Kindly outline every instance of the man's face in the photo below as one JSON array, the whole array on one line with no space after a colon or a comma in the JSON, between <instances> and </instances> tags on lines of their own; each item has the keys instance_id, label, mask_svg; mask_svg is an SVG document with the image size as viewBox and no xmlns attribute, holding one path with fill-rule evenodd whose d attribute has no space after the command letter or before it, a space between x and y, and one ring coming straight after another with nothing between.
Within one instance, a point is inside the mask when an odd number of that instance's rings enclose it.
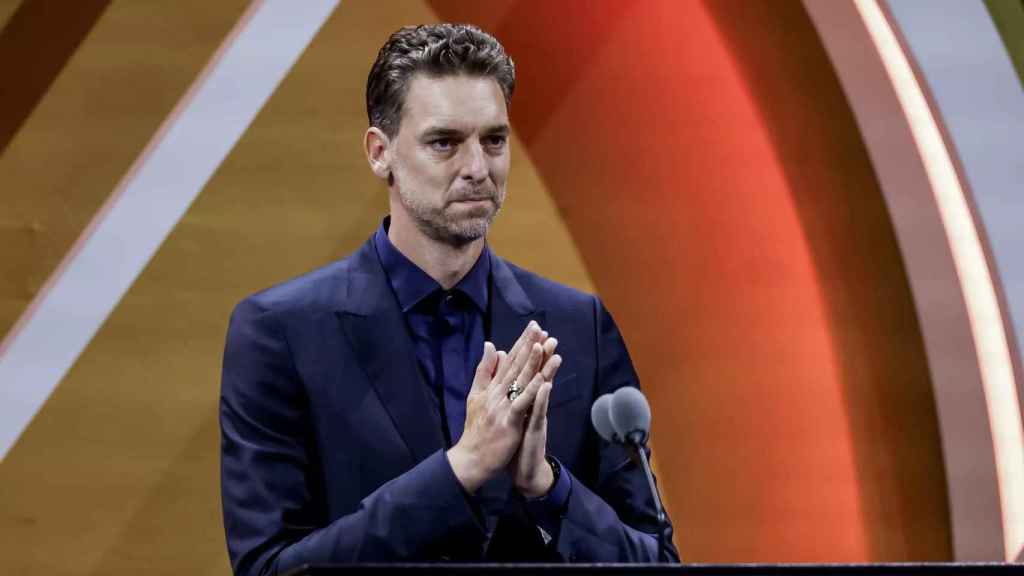
<instances>
[{"instance_id":1,"label":"man's face","mask_svg":"<svg viewBox=\"0 0 1024 576\"><path fill-rule=\"evenodd\" d=\"M398 133L391 143L394 187L401 205L422 233L433 239L451 245L460 246L483 237L504 201L510 160L508 142L509 128L506 104L500 87L493 79L458 75L437 78L416 74L409 83Z\"/></svg>"}]
</instances>

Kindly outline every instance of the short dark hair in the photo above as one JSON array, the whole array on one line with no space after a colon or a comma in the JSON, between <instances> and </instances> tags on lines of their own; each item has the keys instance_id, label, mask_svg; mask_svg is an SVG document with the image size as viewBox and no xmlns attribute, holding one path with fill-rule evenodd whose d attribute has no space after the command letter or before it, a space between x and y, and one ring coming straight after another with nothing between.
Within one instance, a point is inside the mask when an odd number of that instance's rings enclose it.
<instances>
[{"instance_id":1,"label":"short dark hair","mask_svg":"<svg viewBox=\"0 0 1024 576\"><path fill-rule=\"evenodd\" d=\"M367 112L370 126L378 128L391 138L398 133L402 110L409 83L414 74L419 73L434 77L462 74L493 78L501 88L507 105L510 105L515 85L515 70L513 62L496 38L472 25L445 23L441 24L403 27L391 35L379 52L368 76L366 92Z\"/></svg>"}]
</instances>

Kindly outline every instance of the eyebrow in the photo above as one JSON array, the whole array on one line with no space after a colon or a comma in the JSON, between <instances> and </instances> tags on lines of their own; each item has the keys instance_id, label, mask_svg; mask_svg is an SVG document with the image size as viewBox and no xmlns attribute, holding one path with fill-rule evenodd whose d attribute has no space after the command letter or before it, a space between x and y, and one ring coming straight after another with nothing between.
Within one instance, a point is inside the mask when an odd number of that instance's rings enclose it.
<instances>
[{"instance_id":1,"label":"eyebrow","mask_svg":"<svg viewBox=\"0 0 1024 576\"><path fill-rule=\"evenodd\" d=\"M483 131L485 134L492 135L496 134L505 135L509 134L510 128L508 124L500 124L489 127Z\"/></svg>"},{"instance_id":2,"label":"eyebrow","mask_svg":"<svg viewBox=\"0 0 1024 576\"><path fill-rule=\"evenodd\" d=\"M431 140L437 138L459 138L463 137L463 132L457 129L440 127L430 127L422 133L420 138L423 140Z\"/></svg>"},{"instance_id":3,"label":"eyebrow","mask_svg":"<svg viewBox=\"0 0 1024 576\"><path fill-rule=\"evenodd\" d=\"M420 136L420 140L430 140L438 138L461 138L465 136L464 132L458 129L436 126L426 129ZM508 124L498 124L487 128L482 132L487 135L506 135L510 133L510 128Z\"/></svg>"}]
</instances>

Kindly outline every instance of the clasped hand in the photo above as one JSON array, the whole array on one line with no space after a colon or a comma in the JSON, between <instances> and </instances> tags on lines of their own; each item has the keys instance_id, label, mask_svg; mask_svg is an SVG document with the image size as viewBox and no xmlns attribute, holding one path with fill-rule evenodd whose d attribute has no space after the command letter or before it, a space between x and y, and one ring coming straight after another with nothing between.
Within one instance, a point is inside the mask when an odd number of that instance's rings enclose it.
<instances>
[{"instance_id":1,"label":"clasped hand","mask_svg":"<svg viewBox=\"0 0 1024 576\"><path fill-rule=\"evenodd\" d=\"M547 410L554 376L563 360L554 352L558 342L547 334L536 322L531 321L509 352L499 351L489 342L485 343L483 357L477 367L466 405L467 413L463 434L456 445L448 451L448 457L456 476L467 491L473 492L503 469L507 469L517 488L527 498L545 495L553 484L553 473L545 458L547 425ZM513 401L508 398L508 391L515 381L522 391Z\"/></svg>"}]
</instances>

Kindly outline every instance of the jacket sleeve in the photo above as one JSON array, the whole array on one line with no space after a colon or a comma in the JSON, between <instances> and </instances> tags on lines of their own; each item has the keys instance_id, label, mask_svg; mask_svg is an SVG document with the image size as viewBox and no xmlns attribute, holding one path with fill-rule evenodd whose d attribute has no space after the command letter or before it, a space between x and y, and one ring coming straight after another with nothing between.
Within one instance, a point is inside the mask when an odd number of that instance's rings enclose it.
<instances>
[{"instance_id":1,"label":"jacket sleeve","mask_svg":"<svg viewBox=\"0 0 1024 576\"><path fill-rule=\"evenodd\" d=\"M679 562L679 555L672 541L672 524L666 519L666 547L662 556L658 556L658 523L653 498L649 493L646 478L641 467L631 459L626 448L597 439L598 455L597 478L590 486L573 476L571 491L561 524L557 544L557 551L562 558L571 562ZM611 316L600 301L594 298L595 330L596 392L597 396L625 386L640 386L624 342Z\"/></svg>"},{"instance_id":2,"label":"jacket sleeve","mask_svg":"<svg viewBox=\"0 0 1024 576\"><path fill-rule=\"evenodd\" d=\"M235 309L229 326L223 364L220 407L222 504L229 553L234 573L243 575L277 574L307 563L333 563L367 561L393 561L422 557L446 538L456 537L471 542L483 539L483 530L443 451L437 452L367 496L353 512L327 523L325 507L317 482L316 462L308 414L308 400L293 362L284 330L274 315L249 298Z\"/></svg>"}]
</instances>

